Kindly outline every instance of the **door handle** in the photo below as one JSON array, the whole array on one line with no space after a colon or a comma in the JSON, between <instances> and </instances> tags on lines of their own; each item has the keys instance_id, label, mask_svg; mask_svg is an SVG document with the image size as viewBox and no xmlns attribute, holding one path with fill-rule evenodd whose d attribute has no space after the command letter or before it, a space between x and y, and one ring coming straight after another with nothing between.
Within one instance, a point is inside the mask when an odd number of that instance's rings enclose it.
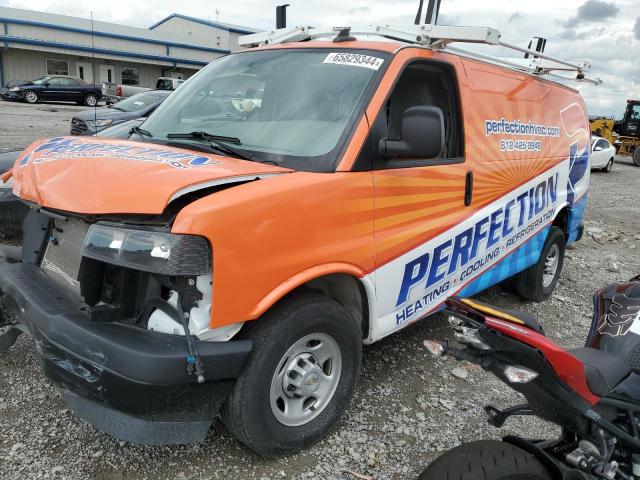
<instances>
[{"instance_id":1,"label":"door handle","mask_svg":"<svg viewBox=\"0 0 640 480\"><path fill-rule=\"evenodd\" d=\"M473 189L473 172L469 170L466 174L465 186L464 199L464 205L468 206L472 203Z\"/></svg>"}]
</instances>

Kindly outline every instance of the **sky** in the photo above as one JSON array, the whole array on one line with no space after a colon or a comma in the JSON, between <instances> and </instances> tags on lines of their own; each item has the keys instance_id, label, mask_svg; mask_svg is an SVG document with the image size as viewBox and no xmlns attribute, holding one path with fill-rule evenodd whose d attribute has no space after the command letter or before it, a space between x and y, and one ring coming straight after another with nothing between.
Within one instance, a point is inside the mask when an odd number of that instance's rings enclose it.
<instances>
[{"instance_id":1,"label":"sky","mask_svg":"<svg viewBox=\"0 0 640 480\"><path fill-rule=\"evenodd\" d=\"M503 40L523 46L535 35L548 38L546 53L564 59L589 61L592 66L588 76L602 78L603 86L571 83L583 93L590 114L620 117L624 111L627 98L640 99L640 0L483 0L442 0L439 24L489 26L501 31ZM187 0L179 3L174 0L135 1L127 0L0 0L0 5L85 17L93 13L94 19L142 27L146 27L172 13L177 13L261 29L273 28L275 21L275 6L285 2L264 0ZM291 5L288 11L288 24L322 26L406 23L413 23L419 0L287 0Z\"/></svg>"}]
</instances>

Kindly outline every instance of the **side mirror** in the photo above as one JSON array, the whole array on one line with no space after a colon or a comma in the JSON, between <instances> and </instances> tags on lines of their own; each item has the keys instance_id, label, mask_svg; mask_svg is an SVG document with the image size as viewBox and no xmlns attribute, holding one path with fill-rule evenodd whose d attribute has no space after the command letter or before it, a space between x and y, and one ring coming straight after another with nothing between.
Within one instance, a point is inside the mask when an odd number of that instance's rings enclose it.
<instances>
[{"instance_id":1,"label":"side mirror","mask_svg":"<svg viewBox=\"0 0 640 480\"><path fill-rule=\"evenodd\" d=\"M596 146L593 151L596 152L601 151L604 149L600 146Z\"/></svg>"},{"instance_id":2,"label":"side mirror","mask_svg":"<svg viewBox=\"0 0 640 480\"><path fill-rule=\"evenodd\" d=\"M441 109L433 106L414 106L406 109L403 113L400 140L390 140L385 138L380 141L380 154L385 157L398 157L402 159L432 159L440 156L444 150L445 144L444 129L444 117Z\"/></svg>"}]
</instances>

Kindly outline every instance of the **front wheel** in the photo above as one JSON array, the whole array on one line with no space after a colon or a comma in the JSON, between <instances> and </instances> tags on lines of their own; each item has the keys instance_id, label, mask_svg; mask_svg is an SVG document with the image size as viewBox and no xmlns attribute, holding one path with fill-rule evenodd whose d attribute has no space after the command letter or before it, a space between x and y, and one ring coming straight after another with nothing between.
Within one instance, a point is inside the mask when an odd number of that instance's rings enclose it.
<instances>
[{"instance_id":1,"label":"front wheel","mask_svg":"<svg viewBox=\"0 0 640 480\"><path fill-rule=\"evenodd\" d=\"M291 454L309 446L324 436L338 420L350 402L359 373L362 351L362 338L359 325L349 312L337 302L314 292L307 292L290 297L258 319L246 335L253 341L253 350L222 411L222 418L227 427L236 438L263 457L272 457Z\"/></svg>"},{"instance_id":2,"label":"front wheel","mask_svg":"<svg viewBox=\"0 0 640 480\"><path fill-rule=\"evenodd\" d=\"M97 96L93 94L89 94L85 96L84 101L85 105L88 106L92 107L97 105L98 101Z\"/></svg>"},{"instance_id":3,"label":"front wheel","mask_svg":"<svg viewBox=\"0 0 640 480\"><path fill-rule=\"evenodd\" d=\"M526 300L541 301L550 297L558 281L563 264L566 242L564 234L560 228L552 226L549 231L539 259L537 263L516 275L515 280L515 288L519 296Z\"/></svg>"},{"instance_id":4,"label":"front wheel","mask_svg":"<svg viewBox=\"0 0 640 480\"><path fill-rule=\"evenodd\" d=\"M639 167L640 167L640 147L636 147L636 148L633 153L633 160L635 165Z\"/></svg>"},{"instance_id":5,"label":"front wheel","mask_svg":"<svg viewBox=\"0 0 640 480\"><path fill-rule=\"evenodd\" d=\"M524 450L504 442L483 440L464 444L453 449L438 458L420 475L419 480L552 480L552 476L543 465L532 455Z\"/></svg>"},{"instance_id":6,"label":"front wheel","mask_svg":"<svg viewBox=\"0 0 640 480\"><path fill-rule=\"evenodd\" d=\"M602 168L602 171L606 173L612 172L611 171L614 163L614 159L612 157L608 162L606 166Z\"/></svg>"},{"instance_id":7,"label":"front wheel","mask_svg":"<svg viewBox=\"0 0 640 480\"><path fill-rule=\"evenodd\" d=\"M38 93L34 91L29 90L25 92L24 97L24 98L26 102L31 104L35 104L39 102L39 97Z\"/></svg>"}]
</instances>

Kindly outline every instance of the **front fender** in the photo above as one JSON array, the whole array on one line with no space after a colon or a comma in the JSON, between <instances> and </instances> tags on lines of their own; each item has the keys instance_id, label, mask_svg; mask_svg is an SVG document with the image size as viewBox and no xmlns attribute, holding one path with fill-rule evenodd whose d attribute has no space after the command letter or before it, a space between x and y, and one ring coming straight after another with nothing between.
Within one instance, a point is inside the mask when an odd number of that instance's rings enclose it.
<instances>
[{"instance_id":1,"label":"front fender","mask_svg":"<svg viewBox=\"0 0 640 480\"><path fill-rule=\"evenodd\" d=\"M284 281L266 295L256 306L250 315L255 319L263 314L280 300L296 289L313 280L333 274L346 274L356 278L364 288L366 293L370 316L374 319L376 305L375 298L375 289L372 281L367 277L365 272L357 266L345 263L328 263L307 269L291 277Z\"/></svg>"}]
</instances>

